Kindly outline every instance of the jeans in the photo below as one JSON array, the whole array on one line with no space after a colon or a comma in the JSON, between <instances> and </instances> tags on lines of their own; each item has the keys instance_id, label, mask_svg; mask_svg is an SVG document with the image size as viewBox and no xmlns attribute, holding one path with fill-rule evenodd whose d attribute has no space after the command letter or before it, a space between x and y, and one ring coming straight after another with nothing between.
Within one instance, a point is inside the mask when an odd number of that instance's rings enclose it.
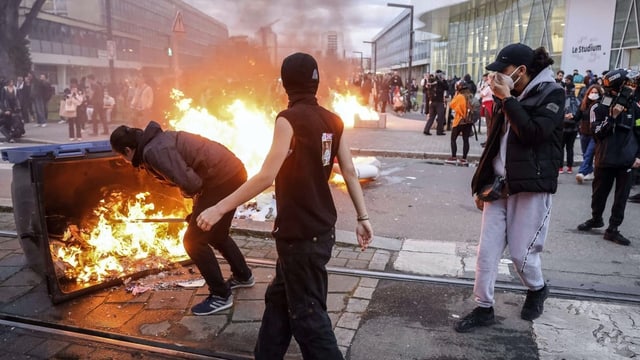
<instances>
[{"instance_id":1,"label":"jeans","mask_svg":"<svg viewBox=\"0 0 640 360\"><path fill-rule=\"evenodd\" d=\"M580 174L587 175L593 172L593 163L595 147L595 141L591 135L584 135L582 133L580 139L583 156L583 161L578 171Z\"/></svg>"},{"instance_id":2,"label":"jeans","mask_svg":"<svg viewBox=\"0 0 640 360\"><path fill-rule=\"evenodd\" d=\"M440 134L444 133L445 115L445 106L443 102L439 101L431 101L429 105L429 114L427 123L423 131L425 133L429 133L434 121L437 116L437 124L436 133Z\"/></svg>"},{"instance_id":3,"label":"jeans","mask_svg":"<svg viewBox=\"0 0 640 360\"><path fill-rule=\"evenodd\" d=\"M328 233L308 239L275 239L278 256L275 277L267 288L265 295L265 309L254 353L256 360L283 359L293 336L298 343L304 359L330 360L343 358L338 346L327 311L326 303L328 287L328 279L326 265L330 258L335 240L335 230L333 229Z\"/></svg>"},{"instance_id":4,"label":"jeans","mask_svg":"<svg viewBox=\"0 0 640 360\"><path fill-rule=\"evenodd\" d=\"M44 124L46 123L45 110L45 106L44 99L40 97L35 97L34 100L33 105L35 110L36 120L37 124Z\"/></svg>"},{"instance_id":5,"label":"jeans","mask_svg":"<svg viewBox=\"0 0 640 360\"><path fill-rule=\"evenodd\" d=\"M194 262L208 285L210 293L225 298L231 294L231 290L227 286L223 277L217 260L211 246L219 252L228 263L235 278L241 280L247 280L251 275L251 271L248 267L243 255L234 241L229 235L229 231L234 214L235 209L227 213L208 231L201 230L197 225L197 217L205 209L217 203L231 193L246 181L247 173L243 171L217 187L205 187L194 203L193 210L183 241L186 252Z\"/></svg>"}]
</instances>

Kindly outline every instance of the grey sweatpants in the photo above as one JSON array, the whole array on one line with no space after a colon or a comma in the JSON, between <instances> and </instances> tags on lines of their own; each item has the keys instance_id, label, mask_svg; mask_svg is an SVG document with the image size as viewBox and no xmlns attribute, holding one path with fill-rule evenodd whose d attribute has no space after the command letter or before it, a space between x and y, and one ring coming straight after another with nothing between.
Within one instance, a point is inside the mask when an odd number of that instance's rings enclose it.
<instances>
[{"instance_id":1,"label":"grey sweatpants","mask_svg":"<svg viewBox=\"0 0 640 360\"><path fill-rule=\"evenodd\" d=\"M542 274L540 254L543 249L548 230L552 200L552 193L532 193L528 192L512 195L505 199L484 203L480 240L478 248L474 293L476 302L482 307L491 307L494 303L494 288L498 272L499 261L507 245L510 256L516 271L524 285L531 290L540 290L544 285L544 279Z\"/></svg>"}]
</instances>

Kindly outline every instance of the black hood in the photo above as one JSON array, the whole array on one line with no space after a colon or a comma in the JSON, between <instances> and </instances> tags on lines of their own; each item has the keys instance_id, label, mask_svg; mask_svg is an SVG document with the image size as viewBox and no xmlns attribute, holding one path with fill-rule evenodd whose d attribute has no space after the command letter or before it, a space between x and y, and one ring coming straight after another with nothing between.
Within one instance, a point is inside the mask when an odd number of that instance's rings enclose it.
<instances>
[{"instance_id":1,"label":"black hood","mask_svg":"<svg viewBox=\"0 0 640 360\"><path fill-rule=\"evenodd\" d=\"M289 96L305 94L315 95L317 91L319 82L319 75L317 62L311 55L303 53L296 53L284 58L281 69L281 77L284 88Z\"/></svg>"},{"instance_id":2,"label":"black hood","mask_svg":"<svg viewBox=\"0 0 640 360\"><path fill-rule=\"evenodd\" d=\"M136 133L137 139L137 145L132 162L132 166L139 167L142 163L142 156L145 146L155 137L159 134L163 132L162 128L158 123L154 121L150 121L144 131Z\"/></svg>"}]
</instances>

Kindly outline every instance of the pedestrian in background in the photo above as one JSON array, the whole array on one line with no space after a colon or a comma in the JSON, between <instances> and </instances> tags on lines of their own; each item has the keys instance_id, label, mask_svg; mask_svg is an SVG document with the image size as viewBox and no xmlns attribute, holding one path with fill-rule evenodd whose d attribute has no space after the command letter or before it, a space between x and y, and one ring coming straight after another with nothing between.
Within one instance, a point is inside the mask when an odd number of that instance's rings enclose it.
<instances>
[{"instance_id":1,"label":"pedestrian in background","mask_svg":"<svg viewBox=\"0 0 640 360\"><path fill-rule=\"evenodd\" d=\"M209 315L233 307L233 296L231 290L238 287L252 287L255 281L242 253L228 233L236 208L224 212L217 221L204 231L196 223L197 216L205 209L213 205L238 188L246 179L247 175L243 164L233 153L221 144L197 135L181 131L163 131L158 123L151 121L144 130L121 125L113 131L110 137L111 148L135 167L144 169L162 182L179 188L183 195L194 200L192 214L188 218L188 226L183 239L184 248L189 256L194 262L208 285L210 294L201 302L193 306L191 310L194 315ZM211 247L219 251L231 268L232 276L225 282L214 252Z\"/></svg>"},{"instance_id":2,"label":"pedestrian in background","mask_svg":"<svg viewBox=\"0 0 640 360\"><path fill-rule=\"evenodd\" d=\"M451 139L451 157L445 161L451 163L459 163L462 165L467 165L467 156L470 148L469 139L473 130L473 123L475 119L472 119L471 108L473 97L468 83L461 79L456 85L456 93L451 102L450 106L455 114L452 126ZM463 147L462 158L457 159L457 140L458 136L462 136L463 142Z\"/></svg>"},{"instance_id":3,"label":"pedestrian in background","mask_svg":"<svg viewBox=\"0 0 640 360\"><path fill-rule=\"evenodd\" d=\"M578 129L578 125L575 118L581 105L575 95L575 89L573 84L567 75L567 81L565 85L565 94L566 98L564 108L563 132L562 141L562 147L563 157L566 152L566 162L567 166L566 171L569 175L573 173L574 153L574 147ZM561 163L559 170L560 174L564 173L564 168Z\"/></svg>"},{"instance_id":4,"label":"pedestrian in background","mask_svg":"<svg viewBox=\"0 0 640 360\"><path fill-rule=\"evenodd\" d=\"M88 85L91 90L89 94L89 106L93 108L93 111L91 116L92 122L92 136L98 136L99 126L102 125L102 135L109 135L109 130L105 114L104 103L104 87L98 82L93 74L87 75Z\"/></svg>"},{"instance_id":5,"label":"pedestrian in background","mask_svg":"<svg viewBox=\"0 0 640 360\"><path fill-rule=\"evenodd\" d=\"M278 256L275 276L265 292L265 308L255 350L255 359L283 359L293 335L299 345L304 359L342 359L327 311L328 278L326 264L330 260L335 240L335 225L337 214L328 182L336 156L357 214L356 236L363 251L367 247L373 235L362 192L348 146L343 135L344 126L341 118L317 104L316 94L319 83L319 74L316 60L308 54L296 53L284 58L281 69L281 79L289 98L288 108L278 114L271 148L259 173L250 179L234 193L200 214L198 223L204 231L217 222L221 215L250 200L275 182L277 213L273 230Z\"/></svg>"},{"instance_id":6,"label":"pedestrian in background","mask_svg":"<svg viewBox=\"0 0 640 360\"><path fill-rule=\"evenodd\" d=\"M78 87L78 82L76 78L70 78L70 87L64 90L63 97L60 102L60 109L59 114L61 118L65 119L68 125L69 140L72 141L82 140L82 125L78 118L78 107L84 102L84 94Z\"/></svg>"},{"instance_id":7,"label":"pedestrian in background","mask_svg":"<svg viewBox=\"0 0 640 360\"><path fill-rule=\"evenodd\" d=\"M133 97L130 104L131 109L133 110L132 121L133 126L142 126L142 124L146 124L150 120L151 113L151 109L154 103L154 93L152 88L148 84L142 73L138 73L134 80L135 88Z\"/></svg>"},{"instance_id":8,"label":"pedestrian in background","mask_svg":"<svg viewBox=\"0 0 640 360\"><path fill-rule=\"evenodd\" d=\"M595 84L588 87L587 94L582 100L575 118L579 128L581 149L583 156L583 160L576 176L576 180L580 185L585 181L593 180L593 159L595 148L595 142L591 128L590 119L590 112L592 107L598 102L599 102L603 94L602 86Z\"/></svg>"},{"instance_id":9,"label":"pedestrian in background","mask_svg":"<svg viewBox=\"0 0 640 360\"><path fill-rule=\"evenodd\" d=\"M490 86L488 82L488 73L485 73L482 78L482 81L479 90L481 101L481 116L484 117L486 126L487 139L492 125L493 109L494 102L493 99L493 93ZM484 147L487 144L484 142L480 145ZM480 126L478 126L478 132L480 132Z\"/></svg>"},{"instance_id":10,"label":"pedestrian in background","mask_svg":"<svg viewBox=\"0 0 640 360\"><path fill-rule=\"evenodd\" d=\"M554 62L543 46L534 50L522 43L507 45L498 54L495 61L487 66L486 70L495 71L490 76L491 87L497 102L494 115L494 123L471 184L477 207L483 211L477 259L474 293L477 307L453 326L457 332L468 332L478 327L491 325L496 322L494 312L494 291L499 262L504 250L508 246L511 259L521 281L528 289L520 317L525 320L534 320L543 313L544 303L549 293L542 272L540 255L543 251L549 226L552 203L552 194L556 192L558 183L558 170L562 157L560 149L565 98L564 91L555 81L550 67Z\"/></svg>"},{"instance_id":11,"label":"pedestrian in background","mask_svg":"<svg viewBox=\"0 0 640 360\"><path fill-rule=\"evenodd\" d=\"M595 141L595 168L592 188L591 211L591 218L578 226L578 230L587 231L604 226L603 215L608 197L615 183L614 197L608 227L604 233L603 239L622 245L628 246L631 242L617 230L624 220L624 214L632 183L632 169L640 167L640 124L636 119L640 119L640 108L633 94L640 79L640 73L632 70L617 69L611 71L604 75L603 80L605 95L608 101L602 101L593 106L591 110L591 127Z\"/></svg>"},{"instance_id":12,"label":"pedestrian in background","mask_svg":"<svg viewBox=\"0 0 640 360\"><path fill-rule=\"evenodd\" d=\"M447 91L447 84L445 80L444 73L440 70L436 70L436 73L428 84L429 88L429 109L427 122L422 132L426 135L431 135L430 131L434 121L437 121L436 130L436 135L445 135L444 125L445 127L445 95Z\"/></svg>"}]
</instances>

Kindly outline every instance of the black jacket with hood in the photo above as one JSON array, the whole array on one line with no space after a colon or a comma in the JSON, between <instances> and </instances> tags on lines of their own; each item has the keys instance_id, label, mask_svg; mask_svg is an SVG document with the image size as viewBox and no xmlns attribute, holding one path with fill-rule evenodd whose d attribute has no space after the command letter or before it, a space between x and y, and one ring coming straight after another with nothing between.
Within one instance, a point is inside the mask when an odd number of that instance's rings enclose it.
<instances>
[{"instance_id":1,"label":"black jacket with hood","mask_svg":"<svg viewBox=\"0 0 640 360\"><path fill-rule=\"evenodd\" d=\"M163 131L158 123L151 121L140 136L132 162L135 167L142 167L165 184L179 187L184 196L192 197L200 193L204 187L213 188L223 183L245 169L243 164L231 151L221 144L198 135L181 131Z\"/></svg>"},{"instance_id":2,"label":"black jacket with hood","mask_svg":"<svg viewBox=\"0 0 640 360\"><path fill-rule=\"evenodd\" d=\"M499 156L501 138L505 121L510 127L506 144L506 158L505 165L507 189L510 195L522 192L542 192L555 193L557 189L558 168L562 165L562 155L561 144L564 114L565 96L564 90L554 82L551 70L545 69L531 81L537 83L520 95L518 100L508 99L504 102L497 99L494 104L494 123L471 184L473 194L479 193L483 187L493 182L495 175L493 164L494 157ZM550 78L548 80L536 81L537 76Z\"/></svg>"}]
</instances>

